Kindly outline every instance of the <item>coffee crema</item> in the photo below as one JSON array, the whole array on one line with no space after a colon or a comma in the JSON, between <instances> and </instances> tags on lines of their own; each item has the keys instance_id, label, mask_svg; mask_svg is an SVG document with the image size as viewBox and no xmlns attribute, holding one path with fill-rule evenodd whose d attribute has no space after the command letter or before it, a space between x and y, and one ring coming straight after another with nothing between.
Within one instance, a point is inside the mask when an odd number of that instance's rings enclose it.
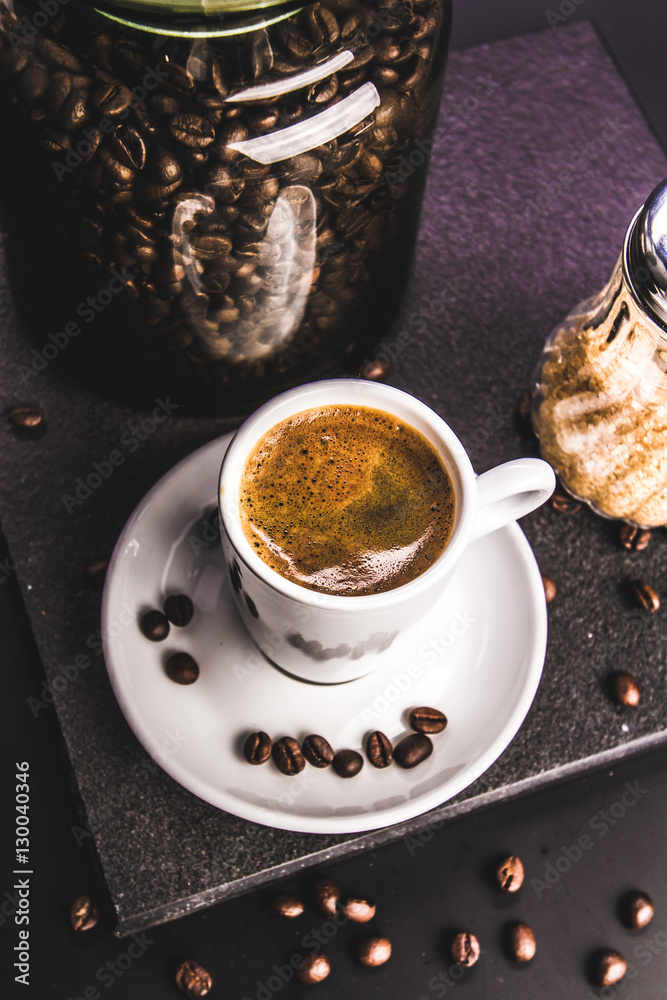
<instances>
[{"instance_id":1,"label":"coffee crema","mask_svg":"<svg viewBox=\"0 0 667 1000\"><path fill-rule=\"evenodd\" d=\"M385 592L410 582L430 567L443 551L451 534L456 510L453 482L434 448L419 431L387 412L361 406L337 405L309 409L281 421L264 435L250 454L242 474L239 499L241 522L245 537L265 563L284 578L314 591L341 596L360 596Z\"/></svg>"}]
</instances>

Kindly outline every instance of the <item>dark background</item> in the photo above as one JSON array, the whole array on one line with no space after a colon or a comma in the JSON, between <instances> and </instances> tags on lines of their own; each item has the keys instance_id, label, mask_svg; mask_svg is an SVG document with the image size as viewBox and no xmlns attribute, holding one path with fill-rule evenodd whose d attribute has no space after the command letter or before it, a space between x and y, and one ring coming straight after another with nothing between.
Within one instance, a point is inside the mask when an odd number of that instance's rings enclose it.
<instances>
[{"instance_id":1,"label":"dark background","mask_svg":"<svg viewBox=\"0 0 667 1000\"><path fill-rule=\"evenodd\" d=\"M26 708L26 697L39 692L41 669L15 582L12 578L0 585L0 629L5 693L0 764L3 814L8 815L13 793L14 760L31 762L31 986L22 988L13 982L12 951L17 939L12 917L13 829L2 823L0 909L1 973L9 984L5 996L115 998L178 997L172 976L180 961L192 957L206 966L215 980L211 996L258 1000L316 995L322 1000L352 1000L375 997L385 1000L433 1000L440 997L500 1000L626 997L630 1000L663 1000L667 983L667 843L667 750L629 758L619 765L494 808L326 869L348 892L369 895L379 904L373 931L391 937L395 956L384 968L369 972L355 964L352 949L365 930L346 925L325 945L334 971L319 987L299 987L280 974L307 935L322 931L323 921L310 904L298 921L282 921L265 913L269 893L253 893L140 935L138 942L114 939L112 914L95 869L89 841L78 836L68 765L61 753L55 715L42 712L36 720ZM588 18L595 22L663 147L667 147L666 69L667 5L657 0L553 0L455 0L453 47L461 48ZM595 990L586 975L589 955L605 945L625 953L632 975L612 990ZM619 918L619 900L632 887L647 890L656 901L656 918L644 932L629 931ZM509 961L504 950L505 928L515 919L532 924L539 945L536 959L524 969ZM448 951L452 936L462 928L476 932L484 952L476 968L459 980ZM71 900L85 892L98 898L104 915L97 929L76 937L66 919ZM509 852L521 855L527 870L526 884L516 896L506 897L494 887L494 864ZM312 873L285 885L308 899ZM594 845L579 858L573 846L586 833Z\"/></svg>"}]
</instances>

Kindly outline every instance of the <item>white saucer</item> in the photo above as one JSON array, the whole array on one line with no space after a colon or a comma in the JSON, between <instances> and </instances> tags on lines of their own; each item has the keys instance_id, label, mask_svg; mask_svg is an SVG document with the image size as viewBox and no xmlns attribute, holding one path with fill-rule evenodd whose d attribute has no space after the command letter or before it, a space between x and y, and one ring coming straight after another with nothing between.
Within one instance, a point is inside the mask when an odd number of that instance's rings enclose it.
<instances>
[{"instance_id":1,"label":"white saucer","mask_svg":"<svg viewBox=\"0 0 667 1000\"><path fill-rule=\"evenodd\" d=\"M102 615L105 659L114 692L134 733L154 759L185 788L223 810L259 824L311 833L350 833L378 828L410 819L448 800L476 779L498 758L517 732L535 696L544 663L547 629L544 590L532 550L516 522L470 545L446 594L415 636L403 636L402 659L395 654L364 678L341 685L314 685L295 680L271 666L255 648L236 615L217 533L204 520L215 508L218 472L231 435L225 435L194 452L163 477L138 506L119 539L107 576ZM435 736L432 756L414 770L375 769L366 761L361 774L349 780L309 765L296 777L283 776L271 761L261 766L247 765L240 750L249 731L265 730L274 740L288 734L300 740L310 733L322 734L335 748L361 749L369 732L379 728L393 741L406 734L408 709L423 705L442 708L450 722L444 733ZM137 625L142 610L160 607L169 593L190 594L197 610L189 627L172 629L166 640L158 644L144 638ZM177 650L190 652L200 665L200 677L191 687L174 684L163 671L165 655Z\"/></svg>"}]
</instances>

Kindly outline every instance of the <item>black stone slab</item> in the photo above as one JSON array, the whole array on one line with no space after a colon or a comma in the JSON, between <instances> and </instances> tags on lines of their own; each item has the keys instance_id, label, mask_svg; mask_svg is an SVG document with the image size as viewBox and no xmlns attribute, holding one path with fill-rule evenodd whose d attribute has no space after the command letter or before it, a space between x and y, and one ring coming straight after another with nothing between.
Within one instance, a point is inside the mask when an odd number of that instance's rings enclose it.
<instances>
[{"instance_id":1,"label":"black stone slab","mask_svg":"<svg viewBox=\"0 0 667 1000\"><path fill-rule=\"evenodd\" d=\"M525 519L524 527L544 571L558 582L558 596L550 608L550 638L544 677L529 717L506 752L479 780L445 806L411 822L359 837L301 835L255 826L218 811L185 791L151 762L130 731L114 700L97 643L100 596L84 586L83 567L92 558L107 556L132 509L156 479L190 451L228 429L225 421L172 417L132 451L119 443L143 415L64 385L51 366L24 383L19 367L30 362L31 341L15 307L5 267L0 272L1 399L3 408L19 401L37 401L47 410L47 433L37 440L20 440L4 425L0 473L0 514L48 679L33 712L57 711L86 817L72 834L82 845L93 841L117 911L119 935L167 920L311 864L412 834L429 838L428 825L654 743L667 737L666 667L664 613L642 616L625 602L621 581L640 574L667 594L667 539L658 531L646 553L626 554L617 544L615 527L585 511L568 519L546 508ZM667 163L594 31L583 24L452 54L413 277L404 311L380 348L396 359L392 381L421 397L448 420L467 446L478 471L530 451L533 445L518 435L513 418L517 395L528 385L545 336L572 305L604 284L618 254L629 217L667 170ZM125 461L92 495L69 515L61 497L120 445ZM643 686L639 709L625 713L607 701L602 687L609 669L631 667Z\"/></svg>"}]
</instances>

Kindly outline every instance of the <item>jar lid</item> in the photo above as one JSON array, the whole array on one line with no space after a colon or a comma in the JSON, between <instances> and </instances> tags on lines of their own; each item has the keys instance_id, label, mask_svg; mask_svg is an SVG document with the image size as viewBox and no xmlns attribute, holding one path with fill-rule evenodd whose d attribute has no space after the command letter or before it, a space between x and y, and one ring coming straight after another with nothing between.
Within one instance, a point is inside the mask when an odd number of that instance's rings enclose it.
<instances>
[{"instance_id":1,"label":"jar lid","mask_svg":"<svg viewBox=\"0 0 667 1000\"><path fill-rule=\"evenodd\" d=\"M634 289L642 304L653 314L663 326L667 324L667 178L658 184L635 217L628 231L626 260L629 274Z\"/></svg>"}]
</instances>

